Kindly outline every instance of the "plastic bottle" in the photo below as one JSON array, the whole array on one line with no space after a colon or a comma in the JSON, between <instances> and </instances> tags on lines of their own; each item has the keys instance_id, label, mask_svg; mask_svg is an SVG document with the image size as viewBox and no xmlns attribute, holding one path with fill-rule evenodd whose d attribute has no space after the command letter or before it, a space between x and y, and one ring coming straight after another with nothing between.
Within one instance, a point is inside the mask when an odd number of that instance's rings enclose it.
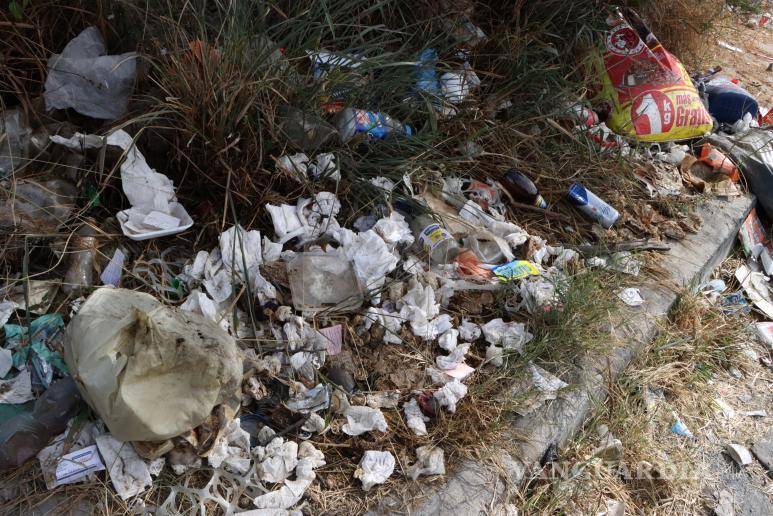
<instances>
[{"instance_id":1,"label":"plastic bottle","mask_svg":"<svg viewBox=\"0 0 773 516\"><path fill-rule=\"evenodd\" d=\"M93 228L87 224L83 224L78 230L72 241L73 250L70 256L70 264L64 279L62 286L62 290L68 295L79 296L83 295L85 291L93 286L94 264L97 242L95 237Z\"/></svg>"},{"instance_id":2,"label":"plastic bottle","mask_svg":"<svg viewBox=\"0 0 773 516\"><path fill-rule=\"evenodd\" d=\"M732 82L727 77L716 77L707 82L705 89L708 95L709 113L721 123L732 124L742 119L746 113L750 113L755 118L760 109L757 100L742 87Z\"/></svg>"},{"instance_id":3,"label":"plastic bottle","mask_svg":"<svg viewBox=\"0 0 773 516\"><path fill-rule=\"evenodd\" d=\"M335 123L342 141L346 142L358 134L364 133L368 138L379 139L384 139L389 135L395 133L399 133L411 136L413 132L410 126L402 123L383 113L353 108L345 108L339 114Z\"/></svg>"},{"instance_id":4,"label":"plastic bottle","mask_svg":"<svg viewBox=\"0 0 773 516\"><path fill-rule=\"evenodd\" d=\"M441 87L437 76L436 67L438 58L435 50L431 48L427 48L422 51L419 56L419 60L414 66L414 71L416 79L416 83L415 87L417 91L426 93L437 96L441 95Z\"/></svg>"},{"instance_id":5,"label":"plastic bottle","mask_svg":"<svg viewBox=\"0 0 773 516\"><path fill-rule=\"evenodd\" d=\"M64 431L68 422L77 412L82 399L75 382L70 376L53 383L35 403L34 409L30 412L19 414L6 421L0 428L0 472L20 465L33 457L48 444L51 439Z\"/></svg>"},{"instance_id":6,"label":"plastic bottle","mask_svg":"<svg viewBox=\"0 0 773 516\"><path fill-rule=\"evenodd\" d=\"M574 183L570 188L568 194L570 202L588 217L600 223L604 228L609 229L616 221L619 217L619 213L611 206L579 183Z\"/></svg>"},{"instance_id":7,"label":"plastic bottle","mask_svg":"<svg viewBox=\"0 0 773 516\"><path fill-rule=\"evenodd\" d=\"M543 209L547 209L547 204L534 183L526 176L520 172L514 169L509 169L499 180L500 185L504 188L514 201L535 206Z\"/></svg>"},{"instance_id":8,"label":"plastic bottle","mask_svg":"<svg viewBox=\"0 0 773 516\"><path fill-rule=\"evenodd\" d=\"M11 109L0 114L0 179L10 175L15 169L20 167L28 156L30 135L31 131L27 123L23 112L18 109Z\"/></svg>"},{"instance_id":9,"label":"plastic bottle","mask_svg":"<svg viewBox=\"0 0 773 516\"><path fill-rule=\"evenodd\" d=\"M428 215L419 215L411 218L410 226L416 238L416 240L425 252L429 255L431 263L438 264L449 263L454 260L461 250L456 240L448 230Z\"/></svg>"}]
</instances>

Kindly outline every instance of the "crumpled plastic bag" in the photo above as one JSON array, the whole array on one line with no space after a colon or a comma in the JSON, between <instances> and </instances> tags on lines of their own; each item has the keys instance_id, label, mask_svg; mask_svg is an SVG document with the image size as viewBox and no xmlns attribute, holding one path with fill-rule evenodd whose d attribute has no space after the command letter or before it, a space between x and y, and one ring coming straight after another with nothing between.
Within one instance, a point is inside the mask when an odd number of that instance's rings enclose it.
<instances>
[{"instance_id":1,"label":"crumpled plastic bag","mask_svg":"<svg viewBox=\"0 0 773 516\"><path fill-rule=\"evenodd\" d=\"M177 436L199 425L208 417L215 406L222 404L233 415L239 406L241 389L242 365L234 339L213 323L201 316L163 305L151 295L124 289L100 288L89 297L67 327L65 334L65 360L84 398L103 420L115 438L125 441L159 441Z\"/></svg>"},{"instance_id":2,"label":"crumpled plastic bag","mask_svg":"<svg viewBox=\"0 0 773 516\"><path fill-rule=\"evenodd\" d=\"M459 336L463 341L468 342L473 342L480 338L482 331L480 325L466 320L462 320L464 321L458 326Z\"/></svg>"},{"instance_id":3,"label":"crumpled plastic bag","mask_svg":"<svg viewBox=\"0 0 773 516\"><path fill-rule=\"evenodd\" d=\"M416 448L417 462L406 469L406 473L412 480L416 480L419 476L426 475L445 475L444 456L444 452L442 448L427 445Z\"/></svg>"},{"instance_id":4,"label":"crumpled plastic bag","mask_svg":"<svg viewBox=\"0 0 773 516\"><path fill-rule=\"evenodd\" d=\"M348 435L355 436L375 430L382 432L386 432L389 427L381 410L365 406L350 406L345 410L344 414L348 422L342 426L342 431Z\"/></svg>"},{"instance_id":5,"label":"crumpled plastic bag","mask_svg":"<svg viewBox=\"0 0 773 516\"><path fill-rule=\"evenodd\" d=\"M133 52L116 55L105 55L107 50L101 34L97 28L92 26L85 29L68 43L60 54L53 54L48 61L48 74L45 84L44 97L47 110L71 108L80 113L94 118L111 120L119 118L126 110L129 98L134 88L137 54Z\"/></svg>"},{"instance_id":6,"label":"crumpled plastic bag","mask_svg":"<svg viewBox=\"0 0 773 516\"><path fill-rule=\"evenodd\" d=\"M363 490L368 491L375 485L384 483L394 471L395 463L394 457L390 452L369 450L364 452L364 454L354 474L355 478L361 480Z\"/></svg>"}]
</instances>

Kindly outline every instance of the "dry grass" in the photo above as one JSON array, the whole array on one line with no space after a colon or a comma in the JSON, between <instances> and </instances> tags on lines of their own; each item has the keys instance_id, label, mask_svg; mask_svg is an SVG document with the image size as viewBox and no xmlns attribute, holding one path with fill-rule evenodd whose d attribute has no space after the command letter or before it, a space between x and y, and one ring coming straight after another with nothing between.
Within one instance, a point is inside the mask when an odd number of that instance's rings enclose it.
<instances>
[{"instance_id":1,"label":"dry grass","mask_svg":"<svg viewBox=\"0 0 773 516\"><path fill-rule=\"evenodd\" d=\"M738 407L738 395L755 393L755 403L770 406L770 393L764 389L773 379L769 370L747 358L741 351L751 348L762 354L767 353L748 331L748 316L728 316L700 295L685 294L681 299L656 339L609 388L609 398L576 438L560 453L559 466L582 473L532 482L521 500L523 510L542 513L574 512L593 513L604 511L607 498L624 502L626 509L661 514L677 514L692 513L700 507L713 507L717 501L710 495L733 468L720 455L725 442L747 443L761 436L765 428L764 422L737 415L732 418L724 418L713 400L720 398ZM607 425L612 434L622 442L624 453L621 466L609 465L591 455L600 442L596 429L602 424ZM698 438L695 442L672 433L673 412L677 413L685 424ZM759 463L747 468L753 483L770 494L770 486ZM650 463L662 477L656 479L636 478L637 467ZM751 385L735 379L727 372L729 367L739 367L752 379ZM650 391L662 391L664 398L653 397Z\"/></svg>"}]
</instances>

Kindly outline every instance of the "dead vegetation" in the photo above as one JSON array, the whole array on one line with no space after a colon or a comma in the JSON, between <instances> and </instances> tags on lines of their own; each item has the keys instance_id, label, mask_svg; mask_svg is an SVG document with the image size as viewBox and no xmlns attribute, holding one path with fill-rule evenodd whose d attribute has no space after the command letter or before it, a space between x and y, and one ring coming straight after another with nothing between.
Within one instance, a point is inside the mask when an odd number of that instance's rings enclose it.
<instances>
[{"instance_id":1,"label":"dead vegetation","mask_svg":"<svg viewBox=\"0 0 773 516\"><path fill-rule=\"evenodd\" d=\"M729 417L717 403L717 399L749 411L771 403L768 386L772 382L769 369L747 356L750 349L764 357L768 352L756 340L747 315L727 315L718 302L713 304L702 294L684 293L661 328L659 335L608 389L609 397L565 450L561 450L554 466L546 466L545 477L532 480L519 501L525 511L544 514L562 512L596 513L610 510L607 500L622 502L626 509L662 514L681 514L710 509L718 504L716 488L720 479L732 476L737 467L720 455L725 442L749 443L761 437L765 428L764 421L744 416L740 409ZM603 439L597 434L601 425L606 425L612 435L622 442L621 460L607 460L594 455ZM747 469L755 486L770 496L770 485L763 468L756 463ZM670 431L677 415L697 439L693 441ZM741 374L747 381L735 378L733 374Z\"/></svg>"}]
</instances>

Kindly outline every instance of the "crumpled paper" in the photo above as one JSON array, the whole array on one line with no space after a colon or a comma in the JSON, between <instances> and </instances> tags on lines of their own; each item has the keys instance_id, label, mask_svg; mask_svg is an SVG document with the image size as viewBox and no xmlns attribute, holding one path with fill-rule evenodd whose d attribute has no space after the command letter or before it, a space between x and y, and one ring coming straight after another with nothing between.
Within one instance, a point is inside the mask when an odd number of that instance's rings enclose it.
<instances>
[{"instance_id":1,"label":"crumpled paper","mask_svg":"<svg viewBox=\"0 0 773 516\"><path fill-rule=\"evenodd\" d=\"M293 155L283 155L276 159L276 168L288 176L300 182L304 182L307 178L307 173L309 162L309 157L304 153L297 153Z\"/></svg>"},{"instance_id":2,"label":"crumpled paper","mask_svg":"<svg viewBox=\"0 0 773 516\"><path fill-rule=\"evenodd\" d=\"M403 341L400 336L400 330L403 319L398 312L391 312L383 308L369 307L364 314L363 323L363 327L365 331L369 330L374 323L379 324L385 328L385 331L383 339L385 343L399 344Z\"/></svg>"},{"instance_id":3,"label":"crumpled paper","mask_svg":"<svg viewBox=\"0 0 773 516\"><path fill-rule=\"evenodd\" d=\"M249 471L251 463L250 434L241 428L239 417L229 421L221 432L207 456L208 463L214 468L218 468L222 467L237 474L243 475Z\"/></svg>"},{"instance_id":4,"label":"crumpled paper","mask_svg":"<svg viewBox=\"0 0 773 516\"><path fill-rule=\"evenodd\" d=\"M137 54L133 52L116 55L105 55L107 51L101 34L97 28L92 26L85 29L68 43L60 54L53 54L48 62L48 75L45 82L44 97L47 110L71 108L80 113L95 118L112 120L120 117L126 110L129 98L134 88Z\"/></svg>"},{"instance_id":5,"label":"crumpled paper","mask_svg":"<svg viewBox=\"0 0 773 516\"><path fill-rule=\"evenodd\" d=\"M399 244L411 245L414 241L414 237L410 228L403 215L393 210L388 217L384 217L376 221L372 229L392 248Z\"/></svg>"},{"instance_id":6,"label":"crumpled paper","mask_svg":"<svg viewBox=\"0 0 773 516\"><path fill-rule=\"evenodd\" d=\"M464 362L465 357L470 347L470 343L467 343L456 346L447 356L440 356L436 357L436 363L437 367L445 372L452 370Z\"/></svg>"},{"instance_id":7,"label":"crumpled paper","mask_svg":"<svg viewBox=\"0 0 773 516\"><path fill-rule=\"evenodd\" d=\"M526 331L524 323L514 323L516 322L505 323L500 317L489 321L481 327L485 340L490 344L501 346L506 350L515 350L521 354L524 345L533 339L533 335Z\"/></svg>"},{"instance_id":8,"label":"crumpled paper","mask_svg":"<svg viewBox=\"0 0 773 516\"><path fill-rule=\"evenodd\" d=\"M406 469L406 473L412 480L416 480L419 476L426 475L445 475L444 456L444 452L442 448L427 445L416 448L417 461Z\"/></svg>"},{"instance_id":9,"label":"crumpled paper","mask_svg":"<svg viewBox=\"0 0 773 516\"><path fill-rule=\"evenodd\" d=\"M224 317L223 310L220 305L213 300L205 293L197 289L193 289L187 298L180 306L181 310L192 312L203 316L218 324L224 331L229 331L230 325L227 317Z\"/></svg>"},{"instance_id":10,"label":"crumpled paper","mask_svg":"<svg viewBox=\"0 0 773 516\"><path fill-rule=\"evenodd\" d=\"M408 402L403 404L403 408L406 420L406 425L418 436L427 435L427 429L425 423L430 421L430 418L424 415L421 410L415 397Z\"/></svg>"},{"instance_id":11,"label":"crumpled paper","mask_svg":"<svg viewBox=\"0 0 773 516\"><path fill-rule=\"evenodd\" d=\"M440 83L443 94L447 101L456 104L462 103L469 95L471 90L479 86L481 82L477 75L471 68L468 62L465 61L462 70L446 72L440 76Z\"/></svg>"},{"instance_id":12,"label":"crumpled paper","mask_svg":"<svg viewBox=\"0 0 773 516\"><path fill-rule=\"evenodd\" d=\"M390 249L387 244L374 230L370 230L356 234L343 228L335 234L337 239L341 244L337 252L353 263L356 275L365 288L369 290L378 289L384 285L387 275L395 269L400 260L398 255Z\"/></svg>"},{"instance_id":13,"label":"crumpled paper","mask_svg":"<svg viewBox=\"0 0 773 516\"><path fill-rule=\"evenodd\" d=\"M287 510L298 503L306 490L316 477L314 469L325 465L324 455L309 442L304 440L297 449L297 461L294 467L295 480L285 479L280 489L256 497L253 501L254 505L260 510L273 512L263 512L259 514L285 514L279 510Z\"/></svg>"},{"instance_id":14,"label":"crumpled paper","mask_svg":"<svg viewBox=\"0 0 773 516\"><path fill-rule=\"evenodd\" d=\"M342 426L342 431L348 435L355 436L375 430L382 432L386 432L388 428L387 423L381 410L365 406L350 406L345 410L344 414L348 422Z\"/></svg>"},{"instance_id":15,"label":"crumpled paper","mask_svg":"<svg viewBox=\"0 0 773 516\"><path fill-rule=\"evenodd\" d=\"M455 412L457 403L466 395L468 390L467 386L461 383L458 379L454 379L453 381L447 383L434 393L434 397L440 406L444 407L451 413Z\"/></svg>"},{"instance_id":16,"label":"crumpled paper","mask_svg":"<svg viewBox=\"0 0 773 516\"><path fill-rule=\"evenodd\" d=\"M265 206L271 217L275 233L279 243L283 244L292 239L298 237L301 243L318 238L325 234L333 234L341 229L335 217L340 210L340 203L332 192L318 192L314 199L300 198L295 206L284 204L277 206L269 204Z\"/></svg>"},{"instance_id":17,"label":"crumpled paper","mask_svg":"<svg viewBox=\"0 0 773 516\"><path fill-rule=\"evenodd\" d=\"M415 282L398 304L401 318L410 322L412 333L426 340L433 340L443 333L451 329L451 317L447 314L440 314L440 305L435 300L435 293L431 286Z\"/></svg>"},{"instance_id":18,"label":"crumpled paper","mask_svg":"<svg viewBox=\"0 0 773 516\"><path fill-rule=\"evenodd\" d=\"M395 463L394 457L390 452L384 451L367 450L364 454L353 476L362 482L362 487L364 491L368 491L375 485L384 483L394 471Z\"/></svg>"},{"instance_id":19,"label":"crumpled paper","mask_svg":"<svg viewBox=\"0 0 773 516\"><path fill-rule=\"evenodd\" d=\"M222 404L233 414L239 406L242 374L242 364L234 339L212 322L200 316L161 304L156 298L147 294L124 289L99 288L89 297L67 327L64 340L65 360L84 398L103 420L115 438L127 441L159 441L177 436L201 424L211 413L214 406Z\"/></svg>"},{"instance_id":20,"label":"crumpled paper","mask_svg":"<svg viewBox=\"0 0 773 516\"><path fill-rule=\"evenodd\" d=\"M558 295L556 289L556 283L555 279L549 279L543 276L533 277L524 279L520 284L520 294L522 298L522 303L531 314L539 313L554 304L558 302ZM554 272L558 269L550 269Z\"/></svg>"},{"instance_id":21,"label":"crumpled paper","mask_svg":"<svg viewBox=\"0 0 773 516\"><path fill-rule=\"evenodd\" d=\"M116 491L122 499L126 500L142 492L152 484L152 479L147 465L136 452L130 442L121 442L108 433L96 437L96 443L107 467L111 481Z\"/></svg>"},{"instance_id":22,"label":"crumpled paper","mask_svg":"<svg viewBox=\"0 0 773 516\"><path fill-rule=\"evenodd\" d=\"M468 342L473 342L480 338L482 331L480 325L466 320L462 320L464 321L458 326L459 336L463 341Z\"/></svg>"},{"instance_id":23,"label":"crumpled paper","mask_svg":"<svg viewBox=\"0 0 773 516\"><path fill-rule=\"evenodd\" d=\"M256 456L260 460L259 475L261 481L275 483L282 482L290 476L298 463L298 444L292 441L286 441L281 437L275 437L265 448L262 452L260 450Z\"/></svg>"}]
</instances>

